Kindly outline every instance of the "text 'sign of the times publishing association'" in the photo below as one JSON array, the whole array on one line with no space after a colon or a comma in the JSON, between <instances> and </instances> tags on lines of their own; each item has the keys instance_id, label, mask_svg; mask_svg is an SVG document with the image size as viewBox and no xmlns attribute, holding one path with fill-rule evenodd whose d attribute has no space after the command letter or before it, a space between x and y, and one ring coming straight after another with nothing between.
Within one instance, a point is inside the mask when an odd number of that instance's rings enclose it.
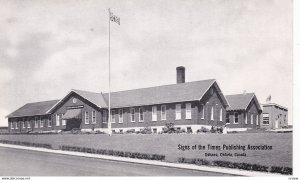
<instances>
[{"instance_id":1,"label":"text 'sign of the times publishing association'","mask_svg":"<svg viewBox=\"0 0 300 180\"><path fill-rule=\"evenodd\" d=\"M181 151L196 151L203 152L205 157L246 157L247 155L247 151L269 151L273 149L273 147L269 145L263 144L255 145L257 144L249 144L245 145L237 144L224 144L220 145L208 144L204 145L200 144L188 145L182 144L178 144L178 145L177 149Z\"/></svg>"}]
</instances>

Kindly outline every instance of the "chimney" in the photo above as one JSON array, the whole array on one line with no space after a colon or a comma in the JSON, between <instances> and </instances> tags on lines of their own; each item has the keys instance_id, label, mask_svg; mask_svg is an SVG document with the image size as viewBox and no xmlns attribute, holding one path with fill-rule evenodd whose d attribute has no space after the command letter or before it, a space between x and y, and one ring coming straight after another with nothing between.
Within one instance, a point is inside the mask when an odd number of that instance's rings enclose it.
<instances>
[{"instance_id":1,"label":"chimney","mask_svg":"<svg viewBox=\"0 0 300 180\"><path fill-rule=\"evenodd\" d=\"M181 66L180 66L176 68L177 76L177 84L181 83L185 83L185 67Z\"/></svg>"}]
</instances>

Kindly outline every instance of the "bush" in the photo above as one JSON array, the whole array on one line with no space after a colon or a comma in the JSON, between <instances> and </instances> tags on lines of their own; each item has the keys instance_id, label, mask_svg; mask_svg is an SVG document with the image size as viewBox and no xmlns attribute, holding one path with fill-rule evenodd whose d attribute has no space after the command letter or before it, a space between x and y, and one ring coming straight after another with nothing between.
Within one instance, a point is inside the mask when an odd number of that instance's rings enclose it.
<instances>
[{"instance_id":1,"label":"bush","mask_svg":"<svg viewBox=\"0 0 300 180\"><path fill-rule=\"evenodd\" d=\"M223 133L223 127L221 126L219 127L217 127L217 133Z\"/></svg>"},{"instance_id":2,"label":"bush","mask_svg":"<svg viewBox=\"0 0 300 180\"><path fill-rule=\"evenodd\" d=\"M97 130L96 129L95 134L105 134L103 131Z\"/></svg>"},{"instance_id":3,"label":"bush","mask_svg":"<svg viewBox=\"0 0 300 180\"><path fill-rule=\"evenodd\" d=\"M210 130L211 133L216 133L217 130L216 130L215 126L212 126Z\"/></svg>"},{"instance_id":4,"label":"bush","mask_svg":"<svg viewBox=\"0 0 300 180\"><path fill-rule=\"evenodd\" d=\"M178 162L181 163L195 164L200 165L208 165L210 164L209 161L203 159L189 158L178 158Z\"/></svg>"},{"instance_id":5,"label":"bush","mask_svg":"<svg viewBox=\"0 0 300 180\"><path fill-rule=\"evenodd\" d=\"M179 163L184 163L200 165L216 166L220 167L231 168L246 170L255 171L265 172L278 173L283 174L292 175L292 168L286 167L281 167L273 166L270 168L267 166L255 164L243 163L234 162L217 160L215 161L210 162L206 160L202 159L188 158L179 157L178 160Z\"/></svg>"},{"instance_id":6,"label":"bush","mask_svg":"<svg viewBox=\"0 0 300 180\"><path fill-rule=\"evenodd\" d=\"M127 152L111 150L100 149L96 149L83 147L65 146L63 145L58 147L60 148L58 149L69 151L73 151L89 153L98 154L115 156L126 157L141 159L156 160L165 160L165 155L154 154L150 154L134 152Z\"/></svg>"},{"instance_id":7,"label":"bush","mask_svg":"<svg viewBox=\"0 0 300 180\"><path fill-rule=\"evenodd\" d=\"M135 129L130 129L125 132L128 134L130 134L135 132Z\"/></svg>"},{"instance_id":8,"label":"bush","mask_svg":"<svg viewBox=\"0 0 300 180\"><path fill-rule=\"evenodd\" d=\"M166 122L165 127L162 128L163 132L164 133L168 133L169 134L177 132L176 131L174 125L174 123L167 123Z\"/></svg>"},{"instance_id":9,"label":"bush","mask_svg":"<svg viewBox=\"0 0 300 180\"><path fill-rule=\"evenodd\" d=\"M140 131L142 135L143 134L151 134L152 133L151 128L147 127L146 127Z\"/></svg>"},{"instance_id":10,"label":"bush","mask_svg":"<svg viewBox=\"0 0 300 180\"><path fill-rule=\"evenodd\" d=\"M292 168L286 167L284 167L272 166L270 172L274 173L278 173L283 174L292 175L293 171L292 173Z\"/></svg>"},{"instance_id":11,"label":"bush","mask_svg":"<svg viewBox=\"0 0 300 180\"><path fill-rule=\"evenodd\" d=\"M0 143L7 144L11 144L25 146L34 147L38 147L43 148L52 149L52 148L51 144L35 143L28 142L18 141L1 140L0 140Z\"/></svg>"},{"instance_id":12,"label":"bush","mask_svg":"<svg viewBox=\"0 0 300 180\"><path fill-rule=\"evenodd\" d=\"M209 132L209 129L205 127L201 127L201 129L199 129L198 128L197 133L205 133Z\"/></svg>"}]
</instances>

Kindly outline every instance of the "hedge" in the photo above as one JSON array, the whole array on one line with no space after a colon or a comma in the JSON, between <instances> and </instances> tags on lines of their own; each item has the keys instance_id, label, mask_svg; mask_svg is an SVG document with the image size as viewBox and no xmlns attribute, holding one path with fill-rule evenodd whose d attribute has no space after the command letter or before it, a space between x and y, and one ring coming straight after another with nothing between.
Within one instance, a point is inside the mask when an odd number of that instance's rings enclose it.
<instances>
[{"instance_id":1,"label":"hedge","mask_svg":"<svg viewBox=\"0 0 300 180\"><path fill-rule=\"evenodd\" d=\"M18 141L2 140L0 140L0 143L7 144L11 144L25 146L34 147L38 147L43 148L52 149L52 148L51 144L35 143L28 142Z\"/></svg>"},{"instance_id":2,"label":"hedge","mask_svg":"<svg viewBox=\"0 0 300 180\"><path fill-rule=\"evenodd\" d=\"M185 163L190 164L203 165L214 166L239 169L254 171L267 172L284 174L288 175L292 175L292 168L288 167L280 167L274 166L270 167L262 165L246 163L242 163L226 161L222 161L218 160L210 162L204 159L190 158L185 158L181 157L177 159L179 163Z\"/></svg>"},{"instance_id":3,"label":"hedge","mask_svg":"<svg viewBox=\"0 0 300 180\"><path fill-rule=\"evenodd\" d=\"M128 152L112 150L101 149L97 149L84 147L68 146L62 145L58 147L60 148L59 149L66 151L72 151L89 153L96 154L107 155L123 157L126 157L139 159L156 160L161 160L159 161L165 160L165 155L154 154L150 154L134 152Z\"/></svg>"}]
</instances>

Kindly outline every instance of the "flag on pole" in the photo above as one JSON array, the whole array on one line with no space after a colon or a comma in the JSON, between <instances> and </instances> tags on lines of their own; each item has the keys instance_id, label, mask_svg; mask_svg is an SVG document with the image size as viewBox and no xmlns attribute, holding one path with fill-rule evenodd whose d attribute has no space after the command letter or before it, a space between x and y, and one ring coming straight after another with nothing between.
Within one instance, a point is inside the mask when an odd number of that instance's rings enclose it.
<instances>
[{"instance_id":1,"label":"flag on pole","mask_svg":"<svg viewBox=\"0 0 300 180\"><path fill-rule=\"evenodd\" d=\"M111 67L110 64L110 33L111 35L110 30L110 23L111 21L117 23L119 26L120 24L120 18L112 13L110 10L111 9L108 9L109 13L109 22L108 20L109 24L109 92L108 109L108 116L109 114L108 121L108 135L110 136L112 135L111 118L111 90L110 88L111 84L110 67Z\"/></svg>"},{"instance_id":2,"label":"flag on pole","mask_svg":"<svg viewBox=\"0 0 300 180\"><path fill-rule=\"evenodd\" d=\"M112 13L109 8L109 15L110 21L115 22L119 25L120 25L120 18Z\"/></svg>"}]
</instances>

